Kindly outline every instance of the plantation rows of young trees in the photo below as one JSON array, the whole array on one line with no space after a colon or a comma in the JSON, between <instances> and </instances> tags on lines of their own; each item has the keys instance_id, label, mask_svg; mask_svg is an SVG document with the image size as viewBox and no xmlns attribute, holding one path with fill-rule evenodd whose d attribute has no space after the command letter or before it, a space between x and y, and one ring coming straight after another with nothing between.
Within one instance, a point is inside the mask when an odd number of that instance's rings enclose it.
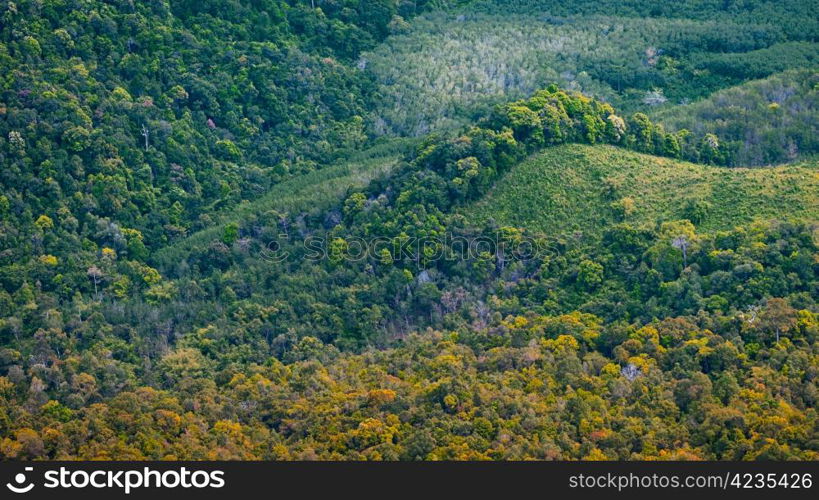
<instances>
[{"instance_id":1,"label":"plantation rows of young trees","mask_svg":"<svg viewBox=\"0 0 819 500\"><path fill-rule=\"evenodd\" d=\"M487 113L493 104L520 98L554 82L605 100L622 109L650 113L666 107L683 116L686 108L672 106L708 97L714 91L790 69L814 67L819 59L813 16L782 24L772 22L786 12L790 15L806 7L766 2L748 3L740 13L731 8L721 14L722 2L701 2L697 16L674 12L679 2L667 8L650 2L609 3L536 1L528 3L474 2L464 8L425 15L372 51L363 54L360 62L379 80L381 101L372 122L373 132L418 135L455 128ZM792 146L767 142L764 151L736 153L734 160L740 164L760 165L793 157ZM804 94L816 84L808 74L787 73L777 78L785 85L801 88L791 101L804 110L812 110L811 97ZM768 116L763 110L753 110L745 127L754 136L768 135ZM812 122L804 114L795 115L780 133L786 137L792 128L804 127L809 135ZM736 141L735 134L727 130L724 141ZM815 149L812 143L798 153L812 153ZM762 108L772 102L759 99L756 104Z\"/></svg>"},{"instance_id":2,"label":"plantation rows of young trees","mask_svg":"<svg viewBox=\"0 0 819 500\"><path fill-rule=\"evenodd\" d=\"M667 133L641 113L623 119L608 103L551 87L530 98L496 107L486 120L451 137L428 137L399 165L324 211L290 213L262 208L227 226L206 244L166 249L160 264L153 261L134 233L100 224L92 237L72 240L70 219L44 215L33 220L32 259L4 271L0 296L0 454L9 458L348 459L648 459L687 458L750 459L816 459L819 452L816 415L819 255L812 221L778 221L705 235L689 221L612 226L595 239L537 234L515 227L471 227L454 209L482 197L498 178L533 151L567 142L606 143L675 157L690 152L707 161L722 151L707 138L687 143L684 135ZM449 233L469 241L482 238L495 243L465 257L448 259L458 249L441 238ZM352 259L352 242L377 238L390 244L362 258ZM305 238L324 240L329 250L322 258L308 258ZM415 255L396 251L410 239L431 241ZM547 251L524 255L513 250L526 238Z\"/></svg>"},{"instance_id":3,"label":"plantation rows of young trees","mask_svg":"<svg viewBox=\"0 0 819 500\"><path fill-rule=\"evenodd\" d=\"M819 73L815 70L795 70L719 92L702 101L661 111L651 116L671 130L689 130L695 135L712 134L717 137L724 152L724 163L732 166L755 165L767 165L793 162L805 153L809 156L819 151L819 124L816 119L816 112L819 107Z\"/></svg>"},{"instance_id":4,"label":"plantation rows of young trees","mask_svg":"<svg viewBox=\"0 0 819 500\"><path fill-rule=\"evenodd\" d=\"M819 37L819 21L812 15L815 10L815 4L799 0L744 0L740 2L717 0L691 0L683 2L658 3L651 0L578 0L570 2L564 2L557 0L525 0L510 2L503 0L477 0L470 5L470 9L479 12L496 12L501 9L506 12L516 14L571 16L593 15L602 14L641 18L659 18L730 21L746 24L777 26L785 35L794 39L816 41Z\"/></svg>"}]
</instances>

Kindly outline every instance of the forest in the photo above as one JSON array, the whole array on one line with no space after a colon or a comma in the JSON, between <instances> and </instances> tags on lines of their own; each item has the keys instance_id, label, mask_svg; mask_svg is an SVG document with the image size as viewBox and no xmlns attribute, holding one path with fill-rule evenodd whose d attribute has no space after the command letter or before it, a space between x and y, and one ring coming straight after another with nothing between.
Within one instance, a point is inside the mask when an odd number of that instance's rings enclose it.
<instances>
[{"instance_id":1,"label":"forest","mask_svg":"<svg viewBox=\"0 0 819 500\"><path fill-rule=\"evenodd\" d=\"M0 16L0 460L819 460L819 59L817 1L697 0L678 2L447 0L263 0L257 1L1 0Z\"/></svg>"}]
</instances>

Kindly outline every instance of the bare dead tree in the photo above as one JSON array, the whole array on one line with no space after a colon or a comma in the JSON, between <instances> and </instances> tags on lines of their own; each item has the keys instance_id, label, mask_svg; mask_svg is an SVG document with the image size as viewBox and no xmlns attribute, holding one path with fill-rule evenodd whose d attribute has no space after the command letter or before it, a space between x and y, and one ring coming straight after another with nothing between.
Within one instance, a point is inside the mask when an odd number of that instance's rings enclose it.
<instances>
[{"instance_id":1,"label":"bare dead tree","mask_svg":"<svg viewBox=\"0 0 819 500\"><path fill-rule=\"evenodd\" d=\"M143 122L141 134L144 138L145 142L145 146L146 152L149 148L149 130L145 124Z\"/></svg>"},{"instance_id":2,"label":"bare dead tree","mask_svg":"<svg viewBox=\"0 0 819 500\"><path fill-rule=\"evenodd\" d=\"M672 242L673 247L681 250L683 255L684 261L684 268L687 268L687 251L689 244L688 240L687 240L686 236L682 235L675 238Z\"/></svg>"},{"instance_id":3,"label":"bare dead tree","mask_svg":"<svg viewBox=\"0 0 819 500\"><path fill-rule=\"evenodd\" d=\"M96 266L91 266L87 271L88 277L93 281L95 290L95 297L99 298L98 291L98 285L103 275L102 271Z\"/></svg>"}]
</instances>

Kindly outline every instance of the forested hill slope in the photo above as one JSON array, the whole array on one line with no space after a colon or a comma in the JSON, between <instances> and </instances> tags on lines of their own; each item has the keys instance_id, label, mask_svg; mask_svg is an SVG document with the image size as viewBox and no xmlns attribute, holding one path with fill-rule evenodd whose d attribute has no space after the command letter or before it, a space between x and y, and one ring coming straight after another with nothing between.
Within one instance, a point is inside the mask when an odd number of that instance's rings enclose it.
<instances>
[{"instance_id":1,"label":"forested hill slope","mask_svg":"<svg viewBox=\"0 0 819 500\"><path fill-rule=\"evenodd\" d=\"M624 222L636 225L658 223L681 219L691 220L703 231L725 230L754 221L789 217L810 220L819 220L819 165L814 160L800 165L749 169L706 166L636 153L609 146L568 145L548 149L531 157L512 168L482 199L464 208L463 212L472 223L481 224L491 219L498 224L521 227L556 235L580 231L588 235L601 234L609 226Z\"/></svg>"},{"instance_id":2,"label":"forested hill slope","mask_svg":"<svg viewBox=\"0 0 819 500\"><path fill-rule=\"evenodd\" d=\"M365 122L375 87L370 77L353 64L361 50L372 48L389 33L389 24L424 8L424 1L410 7L387 0L347 1L344 6L327 3L322 10L311 8L310 2L269 0L258 2L232 1L33 1L0 2L0 145L3 212L8 218L3 245L31 253L26 236L36 229L32 223L43 214L62 228L72 226L67 237L102 243L93 233L108 232L123 245L137 236L115 234L125 229L138 231L149 250L209 224L209 212L258 196L283 179L311 171L366 143Z\"/></svg>"},{"instance_id":3,"label":"forested hill slope","mask_svg":"<svg viewBox=\"0 0 819 500\"><path fill-rule=\"evenodd\" d=\"M8 294L28 285L65 298L102 283L118 281L123 293L157 281L159 274L147 263L151 252L215 224L222 213L247 200L255 200L280 183L321 169L370 145L364 126L376 88L370 75L356 66L357 55L387 37L392 22L401 22L426 8L423 1L411 5L385 0L351 1L318 9L301 0L137 2L113 0L39 2L24 0L0 2L0 283ZM127 267L134 281L117 279L104 257L115 267Z\"/></svg>"},{"instance_id":4,"label":"forested hill slope","mask_svg":"<svg viewBox=\"0 0 819 500\"><path fill-rule=\"evenodd\" d=\"M772 221L709 233L684 220L646 226L621 223L607 227L601 239L544 238L524 227L469 224L456 210L486 196L534 152L549 148L564 155L573 148L626 154L599 143L677 155L678 139L641 116L621 119L608 104L551 87L526 100L497 108L489 119L451 138L428 138L394 168L336 203L337 217L300 219L300 212L251 219L182 255L171 276L148 275L143 286L129 263L104 250L92 285L67 296L54 270L41 268L42 288L25 283L13 294L0 293L0 370L0 454L15 459L497 459L724 459L817 459L817 363L819 260L814 221ZM326 253L310 258L303 247L307 236L320 237L328 246ZM468 242L493 242L478 252L460 253L448 234ZM388 245L362 255L350 251L354 243L378 239ZM413 255L395 251L411 238L433 242ZM284 230L278 247L290 255L272 260L268 237ZM524 240L546 251L518 252ZM667 161L635 154L640 161L659 166ZM597 146L560 146L568 142L589 142Z\"/></svg>"}]
</instances>

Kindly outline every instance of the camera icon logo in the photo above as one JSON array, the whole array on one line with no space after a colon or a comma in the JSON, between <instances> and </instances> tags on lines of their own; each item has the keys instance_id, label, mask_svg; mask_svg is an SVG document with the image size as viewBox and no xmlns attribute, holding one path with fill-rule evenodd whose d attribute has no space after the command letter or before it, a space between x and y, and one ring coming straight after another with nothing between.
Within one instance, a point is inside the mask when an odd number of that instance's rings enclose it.
<instances>
[{"instance_id":1,"label":"camera icon logo","mask_svg":"<svg viewBox=\"0 0 819 500\"><path fill-rule=\"evenodd\" d=\"M25 473L17 473L14 478L16 485L11 483L7 483L6 485L8 489L15 493L26 493L32 490L36 486L32 483L24 484L27 480ZM33 471L33 467L25 467L25 471L29 472Z\"/></svg>"}]
</instances>

